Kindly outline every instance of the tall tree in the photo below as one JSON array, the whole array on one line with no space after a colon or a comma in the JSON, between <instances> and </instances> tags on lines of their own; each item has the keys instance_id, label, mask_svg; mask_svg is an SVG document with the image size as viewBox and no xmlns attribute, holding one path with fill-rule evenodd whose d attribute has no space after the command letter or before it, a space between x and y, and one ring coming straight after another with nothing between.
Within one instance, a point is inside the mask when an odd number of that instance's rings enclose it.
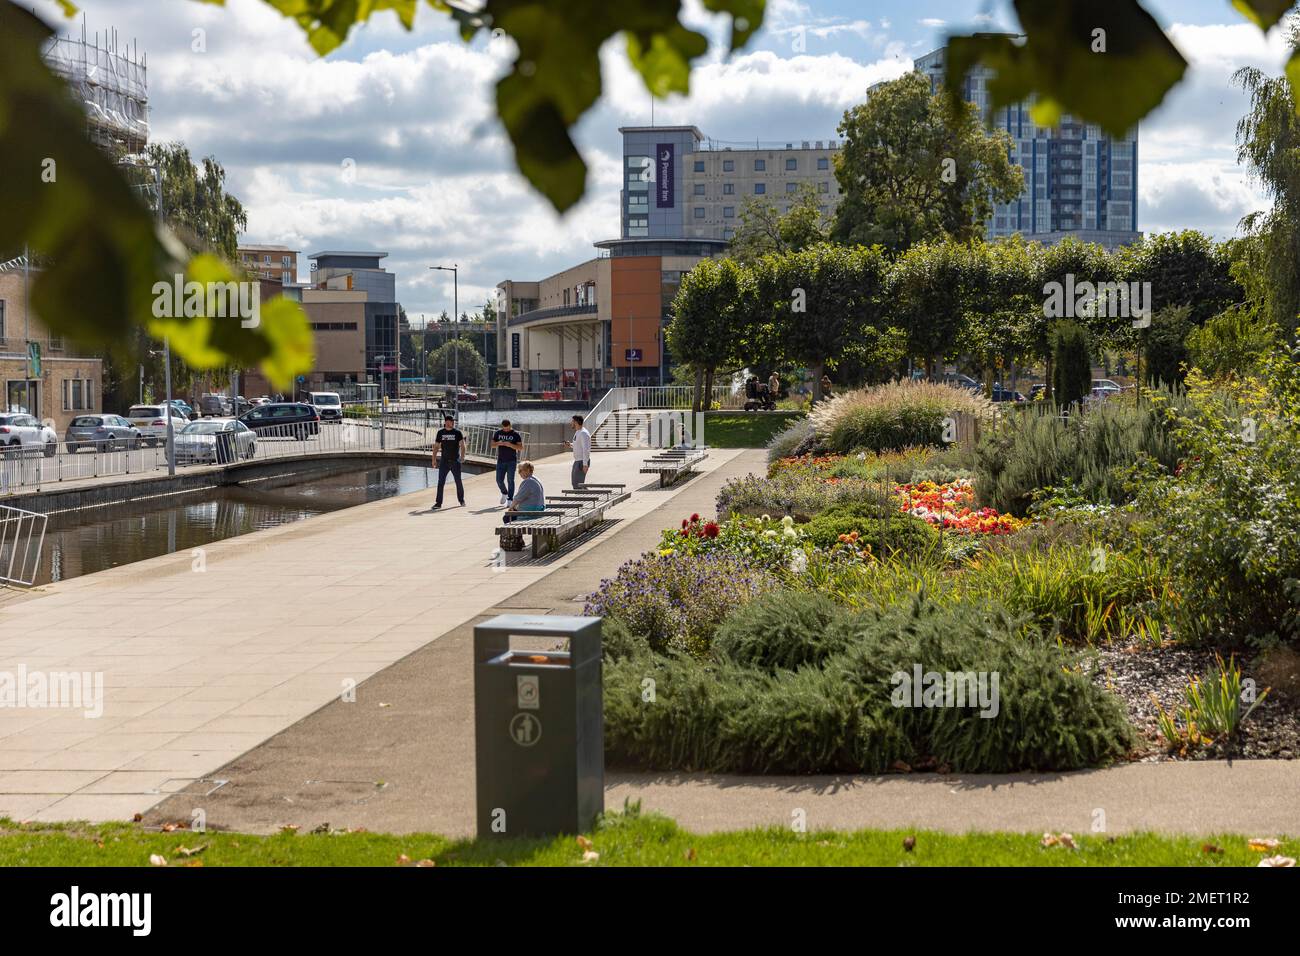
<instances>
[{"instance_id":1,"label":"tall tree","mask_svg":"<svg viewBox=\"0 0 1300 956\"><path fill-rule=\"evenodd\" d=\"M813 381L814 400L822 399L822 375L847 350L860 349L884 330L882 303L887 266L881 248L848 247L825 243L796 252L765 256L757 268L759 297L771 310L774 340L784 357L807 367Z\"/></svg>"},{"instance_id":2,"label":"tall tree","mask_svg":"<svg viewBox=\"0 0 1300 956\"><path fill-rule=\"evenodd\" d=\"M1232 274L1232 261L1228 244L1215 243L1209 236L1196 230L1187 230L1154 234L1121 249L1115 254L1117 275L1124 282L1150 282L1152 299L1149 304L1154 312L1177 306L1188 306L1187 320L1197 326L1232 305L1243 301L1245 293Z\"/></svg>"},{"instance_id":3,"label":"tall tree","mask_svg":"<svg viewBox=\"0 0 1300 956\"><path fill-rule=\"evenodd\" d=\"M729 254L743 264L753 264L766 254L780 254L799 251L829 239L831 221L830 216L822 212L817 192L811 182L802 183L787 213L782 214L771 200L747 197L741 208L741 224L736 231L729 248Z\"/></svg>"},{"instance_id":4,"label":"tall tree","mask_svg":"<svg viewBox=\"0 0 1300 956\"><path fill-rule=\"evenodd\" d=\"M842 195L836 212L833 235L839 242L882 245L895 253L921 241L950 237L962 241L982 236L995 202L1010 202L1023 190L1023 173L1008 159L1012 143L1007 132L987 130L974 103L950 107L941 96L932 94L929 79L916 71L872 88L865 102L846 111L838 129L845 141L835 160L835 171Z\"/></svg>"},{"instance_id":5,"label":"tall tree","mask_svg":"<svg viewBox=\"0 0 1300 956\"><path fill-rule=\"evenodd\" d=\"M939 241L920 243L909 248L895 260L888 274L888 297L891 323L903 329L907 335L908 355L922 358L927 376L934 374L937 363L956 353L960 343L971 301L971 283L974 257L970 248L960 243Z\"/></svg>"},{"instance_id":6,"label":"tall tree","mask_svg":"<svg viewBox=\"0 0 1300 956\"><path fill-rule=\"evenodd\" d=\"M1237 124L1238 161L1246 165L1255 179L1272 201L1269 210L1252 212L1243 218L1241 224L1246 235L1256 240L1247 251L1253 265L1265 281L1264 302L1267 318L1290 334L1294 332L1300 307L1300 116L1296 116L1298 100L1287 77L1271 77L1255 67L1243 67L1232 78L1250 97L1250 109ZM1292 64L1300 61L1300 18L1288 21L1287 42L1293 53Z\"/></svg>"},{"instance_id":7,"label":"tall tree","mask_svg":"<svg viewBox=\"0 0 1300 956\"><path fill-rule=\"evenodd\" d=\"M189 235L200 246L218 254L229 262L237 261L238 238L247 226L247 216L240 201L225 190L225 169L213 156L203 157L201 168L195 165L186 146L178 141L162 144L151 144L148 148L149 161L161 168L163 212L169 225Z\"/></svg>"},{"instance_id":8,"label":"tall tree","mask_svg":"<svg viewBox=\"0 0 1300 956\"><path fill-rule=\"evenodd\" d=\"M754 294L753 277L746 268L730 258L703 260L683 276L672 305L672 318L666 331L666 342L673 356L693 368L695 379L695 392L691 410L699 411L710 406L713 377L719 368L738 361L737 349L739 332L748 322Z\"/></svg>"},{"instance_id":9,"label":"tall tree","mask_svg":"<svg viewBox=\"0 0 1300 956\"><path fill-rule=\"evenodd\" d=\"M1029 330L1029 343L1032 354L1046 363L1046 381L1049 391L1054 387L1052 338L1055 324L1060 318L1073 318L1086 325L1099 337L1112 337L1118 328L1121 334L1131 333L1131 324L1097 316L1095 295L1091 300L1079 288L1086 282L1092 285L1113 281L1115 277L1114 261L1099 244L1082 242L1072 237L1067 238L1044 249L1038 258L1039 272L1036 280L1043 297L1043 306L1034 315Z\"/></svg>"}]
</instances>

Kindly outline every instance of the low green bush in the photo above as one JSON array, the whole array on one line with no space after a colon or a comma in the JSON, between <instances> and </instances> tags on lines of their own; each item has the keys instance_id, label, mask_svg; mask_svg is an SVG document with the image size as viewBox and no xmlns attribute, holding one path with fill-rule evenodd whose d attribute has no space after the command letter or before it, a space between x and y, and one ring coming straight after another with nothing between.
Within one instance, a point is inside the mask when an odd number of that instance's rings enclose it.
<instances>
[{"instance_id":1,"label":"low green bush","mask_svg":"<svg viewBox=\"0 0 1300 956\"><path fill-rule=\"evenodd\" d=\"M913 446L940 445L943 437L943 421L948 416L961 413L982 417L991 413L991 402L967 389L936 382L904 380L844 393L818 405L808 415L823 448L843 453L865 448L876 452Z\"/></svg>"},{"instance_id":2,"label":"low green bush","mask_svg":"<svg viewBox=\"0 0 1300 956\"><path fill-rule=\"evenodd\" d=\"M900 554L922 554L939 547L939 532L925 521L907 514L891 513L883 518L875 514L831 509L800 527L809 541L818 547L831 548L837 543L840 536L858 532L858 549L870 546L872 553L878 557Z\"/></svg>"},{"instance_id":3,"label":"low green bush","mask_svg":"<svg viewBox=\"0 0 1300 956\"><path fill-rule=\"evenodd\" d=\"M712 644L713 655L718 659L771 672L781 669L793 670L808 664L820 664L831 654L843 649L843 642L832 624L847 613L832 599L822 594L781 590L769 593L751 602L728 617L715 633Z\"/></svg>"},{"instance_id":4,"label":"low green bush","mask_svg":"<svg viewBox=\"0 0 1300 956\"><path fill-rule=\"evenodd\" d=\"M991 603L944 606L923 595L885 610L840 614L827 626L840 646L809 655L791 652L792 627L757 628L727 638L710 661L650 654L608 661L605 670L606 753L611 765L663 770L756 773L884 772L901 760L913 765L926 761L960 772L1008 772L1018 770L1066 770L1099 765L1123 756L1135 741L1120 701L1092 683L1080 670L1075 655L1045 639L1033 624ZM922 694L919 705L909 686L919 667L923 675L939 675L940 697ZM815 620L829 611L806 602L799 611ZM721 657L723 648L762 666ZM799 660L797 669L774 665L781 660ZM965 701L955 693L958 684L972 693Z\"/></svg>"}]
</instances>

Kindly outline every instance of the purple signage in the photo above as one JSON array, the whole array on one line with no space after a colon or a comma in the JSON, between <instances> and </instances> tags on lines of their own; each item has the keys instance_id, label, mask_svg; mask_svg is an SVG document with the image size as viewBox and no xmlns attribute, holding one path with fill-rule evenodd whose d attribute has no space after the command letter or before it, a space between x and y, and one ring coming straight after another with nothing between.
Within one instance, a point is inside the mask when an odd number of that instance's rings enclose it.
<instances>
[{"instance_id":1,"label":"purple signage","mask_svg":"<svg viewBox=\"0 0 1300 956\"><path fill-rule=\"evenodd\" d=\"M656 203L657 208L672 208L675 204L675 143L662 143L656 145L656 188L657 192Z\"/></svg>"}]
</instances>

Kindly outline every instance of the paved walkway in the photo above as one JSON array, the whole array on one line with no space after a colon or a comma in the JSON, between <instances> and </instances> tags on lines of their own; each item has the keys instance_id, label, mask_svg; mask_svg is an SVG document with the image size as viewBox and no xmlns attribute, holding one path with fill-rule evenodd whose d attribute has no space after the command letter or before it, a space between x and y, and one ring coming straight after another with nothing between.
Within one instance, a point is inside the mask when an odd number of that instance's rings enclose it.
<instances>
[{"instance_id":1,"label":"paved walkway","mask_svg":"<svg viewBox=\"0 0 1300 956\"><path fill-rule=\"evenodd\" d=\"M801 817L809 828L914 827L962 832L971 829L1091 832L1096 823L1111 833L1145 829L1199 834L1228 830L1263 836L1300 833L1300 761L1242 761L1133 765L1069 774L752 777L693 774L607 773L606 807L621 808L625 799L640 800L644 809L664 812L697 833L765 825L788 826ZM432 831L457 836L471 836L474 828L474 765L472 699L472 622L465 623L359 686L356 703L334 702L221 769L220 780L201 781L165 801L145 818L152 823L189 819L195 808L203 808L209 825L247 832L272 832L287 824L400 832ZM589 592L625 559L656 544L662 527L673 527L689 512L711 513L719 486L730 476L764 469L762 452L745 452L692 480L662 505L484 613L581 613L576 597Z\"/></svg>"},{"instance_id":2,"label":"paved walkway","mask_svg":"<svg viewBox=\"0 0 1300 956\"><path fill-rule=\"evenodd\" d=\"M0 607L0 704L7 675L79 672L102 676L103 716L88 719L83 709L0 706L0 815L33 820L126 819L203 778L338 697L349 681L357 684L570 563L599 542L679 492L660 489L637 471L645 452L613 452L595 457L591 480L626 483L636 493L609 514L617 521L582 543L537 562L512 554L505 569L492 568L500 507L493 475L467 479L468 507L456 508L454 488L448 489L449 510L431 512L431 492L388 499L209 545L200 554L177 553L52 585L32 599ZM539 464L539 478L553 492L567 485L569 462L558 457ZM705 468L719 468L738 453L713 451ZM426 698L445 692L437 679L418 691ZM357 711L383 703L359 692Z\"/></svg>"}]
</instances>

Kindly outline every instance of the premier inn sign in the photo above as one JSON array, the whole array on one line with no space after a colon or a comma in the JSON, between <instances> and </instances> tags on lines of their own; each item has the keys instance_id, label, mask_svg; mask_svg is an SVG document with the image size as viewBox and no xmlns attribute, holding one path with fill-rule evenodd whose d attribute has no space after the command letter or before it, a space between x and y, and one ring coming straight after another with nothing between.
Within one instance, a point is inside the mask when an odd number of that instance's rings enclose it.
<instances>
[{"instance_id":1,"label":"premier inn sign","mask_svg":"<svg viewBox=\"0 0 1300 956\"><path fill-rule=\"evenodd\" d=\"M656 145L656 164L657 208L672 208L675 204L675 143L662 143Z\"/></svg>"}]
</instances>

